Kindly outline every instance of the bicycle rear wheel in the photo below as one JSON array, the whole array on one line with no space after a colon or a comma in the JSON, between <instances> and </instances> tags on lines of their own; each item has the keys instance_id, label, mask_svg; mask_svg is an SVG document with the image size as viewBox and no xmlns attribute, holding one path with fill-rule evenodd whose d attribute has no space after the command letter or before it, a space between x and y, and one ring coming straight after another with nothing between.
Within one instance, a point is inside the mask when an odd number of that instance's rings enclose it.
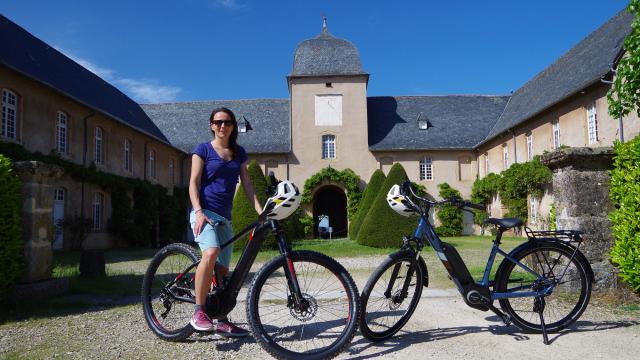
<instances>
[{"instance_id":1,"label":"bicycle rear wheel","mask_svg":"<svg viewBox=\"0 0 640 360\"><path fill-rule=\"evenodd\" d=\"M527 246L513 254L513 258L544 277L548 282L556 284L550 294L544 297L544 309L543 313L547 332L556 332L567 327L577 320L587 307L591 295L592 280L583 256L574 255L574 249L558 243L537 243ZM495 291L502 293L512 293L536 291L545 285L534 276L505 258L496 275ZM514 324L526 332L541 333L542 329L539 313L535 309L535 297L520 297L500 300L501 308L510 315Z\"/></svg>"},{"instance_id":2,"label":"bicycle rear wheel","mask_svg":"<svg viewBox=\"0 0 640 360\"><path fill-rule=\"evenodd\" d=\"M142 290L142 301L145 319L151 330L159 337L165 340L174 341L184 340L192 334L194 330L189 323L194 311L195 295L194 285L196 267L191 268L189 272L183 273L191 265L199 260L196 249L184 244L171 244L161 249L153 258L144 276ZM194 299L193 303L173 298L172 294L188 299ZM179 280L173 281L180 276ZM171 286L167 285L174 282Z\"/></svg>"},{"instance_id":3,"label":"bicycle rear wheel","mask_svg":"<svg viewBox=\"0 0 640 360\"><path fill-rule=\"evenodd\" d=\"M331 359L348 346L355 333L359 309L359 299L357 287L344 267L328 256L310 251L294 251L289 254L293 264L288 264L285 256L279 256L266 263L259 271L254 278L247 296L247 316L253 335L262 348L275 357L289 359L304 357L306 359ZM303 307L296 307L284 270L285 266L293 266L303 297L306 301Z\"/></svg>"},{"instance_id":4,"label":"bicycle rear wheel","mask_svg":"<svg viewBox=\"0 0 640 360\"><path fill-rule=\"evenodd\" d=\"M364 288L361 295L361 315L359 319L359 327L363 336L372 341L382 341L391 337L405 325L412 315L419 301L423 287L424 277L423 270L415 259L415 253L408 251L401 251L392 254L374 271Z\"/></svg>"}]
</instances>

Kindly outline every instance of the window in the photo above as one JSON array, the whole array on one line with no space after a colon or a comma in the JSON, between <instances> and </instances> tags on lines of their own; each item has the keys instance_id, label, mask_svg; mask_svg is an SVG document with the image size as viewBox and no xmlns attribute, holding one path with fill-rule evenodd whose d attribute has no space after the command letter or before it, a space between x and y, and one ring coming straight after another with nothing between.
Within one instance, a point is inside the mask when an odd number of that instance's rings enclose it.
<instances>
[{"instance_id":1,"label":"window","mask_svg":"<svg viewBox=\"0 0 640 360\"><path fill-rule=\"evenodd\" d=\"M527 149L527 160L531 161L533 158L533 143L532 134L530 133L526 135Z\"/></svg>"},{"instance_id":2,"label":"window","mask_svg":"<svg viewBox=\"0 0 640 360\"><path fill-rule=\"evenodd\" d=\"M322 158L325 159L335 159L336 157L336 145L335 136L333 135L323 135L322 138Z\"/></svg>"},{"instance_id":3,"label":"window","mask_svg":"<svg viewBox=\"0 0 640 360\"><path fill-rule=\"evenodd\" d=\"M485 152L484 155L484 160L485 172L485 176L489 174L490 171L489 162L488 152Z\"/></svg>"},{"instance_id":4,"label":"window","mask_svg":"<svg viewBox=\"0 0 640 360\"><path fill-rule=\"evenodd\" d=\"M507 144L503 144L502 146L503 150L503 169L507 169L509 165L508 163L509 159L508 158L508 148Z\"/></svg>"},{"instance_id":5,"label":"window","mask_svg":"<svg viewBox=\"0 0 640 360\"><path fill-rule=\"evenodd\" d=\"M432 158L430 157L426 157L421 160L420 159L419 170L420 174L419 175L420 180L433 180L433 171Z\"/></svg>"},{"instance_id":6,"label":"window","mask_svg":"<svg viewBox=\"0 0 640 360\"><path fill-rule=\"evenodd\" d=\"M554 121L552 126L553 128L553 148L557 150L560 146L560 127L559 120L555 120L557 121Z\"/></svg>"},{"instance_id":7,"label":"window","mask_svg":"<svg viewBox=\"0 0 640 360\"><path fill-rule=\"evenodd\" d=\"M55 189L54 190L54 201L64 201L65 199L65 189L63 188L57 188Z\"/></svg>"},{"instance_id":8,"label":"window","mask_svg":"<svg viewBox=\"0 0 640 360\"><path fill-rule=\"evenodd\" d=\"M531 197L530 202L530 223L532 224L536 224L537 222L537 199L533 197Z\"/></svg>"},{"instance_id":9,"label":"window","mask_svg":"<svg viewBox=\"0 0 640 360\"><path fill-rule=\"evenodd\" d=\"M131 146L131 142L129 139L125 139L124 142L124 153L123 166L125 171L128 172L132 172L132 157Z\"/></svg>"},{"instance_id":10,"label":"window","mask_svg":"<svg viewBox=\"0 0 640 360\"><path fill-rule=\"evenodd\" d=\"M150 150L149 153L149 175L150 177L155 179L156 177L156 164L155 162L156 158L156 154L154 150Z\"/></svg>"},{"instance_id":11,"label":"window","mask_svg":"<svg viewBox=\"0 0 640 360\"><path fill-rule=\"evenodd\" d=\"M342 126L342 95L315 95L315 126Z\"/></svg>"},{"instance_id":12,"label":"window","mask_svg":"<svg viewBox=\"0 0 640 360\"><path fill-rule=\"evenodd\" d=\"M98 192L94 193L93 212L93 231L100 231L102 228L103 205L104 201L104 194Z\"/></svg>"},{"instance_id":13,"label":"window","mask_svg":"<svg viewBox=\"0 0 640 360\"><path fill-rule=\"evenodd\" d=\"M598 142L597 119L595 101L587 107L587 114L588 136L589 144L594 144Z\"/></svg>"},{"instance_id":14,"label":"window","mask_svg":"<svg viewBox=\"0 0 640 360\"><path fill-rule=\"evenodd\" d=\"M66 113L58 110L56 118L57 118L56 123L56 149L58 153L62 154L66 154L68 150L68 140L67 123L68 117Z\"/></svg>"},{"instance_id":15,"label":"window","mask_svg":"<svg viewBox=\"0 0 640 360\"><path fill-rule=\"evenodd\" d=\"M94 160L96 164L103 164L104 160L103 151L103 132L102 128L96 126L95 131L95 138L94 143L95 155Z\"/></svg>"},{"instance_id":16,"label":"window","mask_svg":"<svg viewBox=\"0 0 640 360\"><path fill-rule=\"evenodd\" d=\"M169 161L169 174L170 184L173 184L174 182L174 161L175 160L171 159Z\"/></svg>"},{"instance_id":17,"label":"window","mask_svg":"<svg viewBox=\"0 0 640 360\"><path fill-rule=\"evenodd\" d=\"M2 94L2 119L1 136L12 139L16 139L17 113L17 95L9 90L3 89Z\"/></svg>"}]
</instances>

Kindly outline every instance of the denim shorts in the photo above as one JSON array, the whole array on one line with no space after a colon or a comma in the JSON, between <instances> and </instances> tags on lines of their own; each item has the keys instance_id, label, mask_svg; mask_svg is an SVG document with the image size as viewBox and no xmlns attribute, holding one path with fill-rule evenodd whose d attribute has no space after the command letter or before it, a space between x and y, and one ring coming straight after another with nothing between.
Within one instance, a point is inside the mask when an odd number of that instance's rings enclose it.
<instances>
[{"instance_id":1,"label":"denim shorts","mask_svg":"<svg viewBox=\"0 0 640 360\"><path fill-rule=\"evenodd\" d=\"M210 248L220 248L230 240L233 236L232 222L227 219L210 210L203 209L203 212L215 225L206 222L199 236L194 239L198 244L202 252ZM216 262L224 267L229 268L233 245L233 243L223 249L220 253ZM196 218L194 210L190 212L190 222L192 230L194 230Z\"/></svg>"}]
</instances>

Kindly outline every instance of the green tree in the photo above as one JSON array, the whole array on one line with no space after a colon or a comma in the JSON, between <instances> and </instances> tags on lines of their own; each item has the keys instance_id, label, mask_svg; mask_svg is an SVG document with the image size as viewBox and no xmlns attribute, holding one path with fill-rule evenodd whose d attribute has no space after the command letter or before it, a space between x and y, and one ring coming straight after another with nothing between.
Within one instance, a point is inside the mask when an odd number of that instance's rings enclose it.
<instances>
[{"instance_id":1,"label":"green tree","mask_svg":"<svg viewBox=\"0 0 640 360\"><path fill-rule=\"evenodd\" d=\"M625 54L620 60L616 68L616 74L613 85L608 93L609 112L615 119L619 116L624 116L635 110L640 116L640 14L640 0L630 0L626 10L635 16L631 26L631 31L624 41L623 47Z\"/></svg>"},{"instance_id":2,"label":"green tree","mask_svg":"<svg viewBox=\"0 0 640 360\"><path fill-rule=\"evenodd\" d=\"M362 224L359 232L357 236L357 242L364 245L382 248L393 247L399 247L402 243L403 236L413 234L419 219L415 216L405 217L400 215L390 208L386 200L386 196L390 188L395 184L400 184L408 178L403 167L399 163L395 163L392 167L386 179L378 192L376 197Z\"/></svg>"},{"instance_id":3,"label":"green tree","mask_svg":"<svg viewBox=\"0 0 640 360\"><path fill-rule=\"evenodd\" d=\"M463 215L462 210L454 206L448 204L439 207L437 210L437 216L441 225L436 230L439 236L458 236L462 234L464 225L463 224ZM439 194L441 198L446 199L453 197L461 198L461 195L459 191L453 188L447 183L442 183L437 186L440 189Z\"/></svg>"},{"instance_id":4,"label":"green tree","mask_svg":"<svg viewBox=\"0 0 640 360\"><path fill-rule=\"evenodd\" d=\"M638 293L640 293L640 136L627 143L616 142L615 147L614 168L611 173L610 197L615 207L614 211L609 215L612 225L612 230L615 241L610 252L611 260L620 270L619 276Z\"/></svg>"},{"instance_id":5,"label":"green tree","mask_svg":"<svg viewBox=\"0 0 640 360\"><path fill-rule=\"evenodd\" d=\"M11 161L0 153L0 262L0 268L3 274L0 278L0 303L4 300L9 291L22 274L23 266L23 256L22 251L23 243L21 221L21 185L19 180L13 172Z\"/></svg>"},{"instance_id":6,"label":"green tree","mask_svg":"<svg viewBox=\"0 0 640 360\"><path fill-rule=\"evenodd\" d=\"M349 237L355 240L359 231L363 221L367 214L373 202L380 191L380 189L386 178L382 170L376 169L372 175L365 189L356 214L349 228Z\"/></svg>"},{"instance_id":7,"label":"green tree","mask_svg":"<svg viewBox=\"0 0 640 360\"><path fill-rule=\"evenodd\" d=\"M253 202L249 200L243 186L240 184L234 198L232 212L232 218L234 233L237 233L256 220L258 215ZM266 201L267 197L266 191L267 183L264 173L255 160L251 160L248 166L248 173L259 201L263 206ZM234 244L234 248L239 249L244 247L248 239L248 235ZM264 248L274 246L273 237L265 239Z\"/></svg>"}]
</instances>

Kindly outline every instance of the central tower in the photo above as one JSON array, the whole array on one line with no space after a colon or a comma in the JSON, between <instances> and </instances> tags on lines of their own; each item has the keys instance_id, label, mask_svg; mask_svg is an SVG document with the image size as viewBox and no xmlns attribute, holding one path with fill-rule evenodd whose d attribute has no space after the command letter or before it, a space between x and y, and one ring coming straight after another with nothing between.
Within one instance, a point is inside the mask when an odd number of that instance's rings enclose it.
<instances>
[{"instance_id":1,"label":"central tower","mask_svg":"<svg viewBox=\"0 0 640 360\"><path fill-rule=\"evenodd\" d=\"M287 77L290 97L293 159L290 163L293 182L300 184L321 169L329 166L338 170L352 168L365 182L378 165L368 148L367 123L367 96L366 92L369 75L363 70L357 49L350 41L337 38L328 32L325 19L321 33L317 37L302 41L295 50L292 72Z\"/></svg>"}]
</instances>

